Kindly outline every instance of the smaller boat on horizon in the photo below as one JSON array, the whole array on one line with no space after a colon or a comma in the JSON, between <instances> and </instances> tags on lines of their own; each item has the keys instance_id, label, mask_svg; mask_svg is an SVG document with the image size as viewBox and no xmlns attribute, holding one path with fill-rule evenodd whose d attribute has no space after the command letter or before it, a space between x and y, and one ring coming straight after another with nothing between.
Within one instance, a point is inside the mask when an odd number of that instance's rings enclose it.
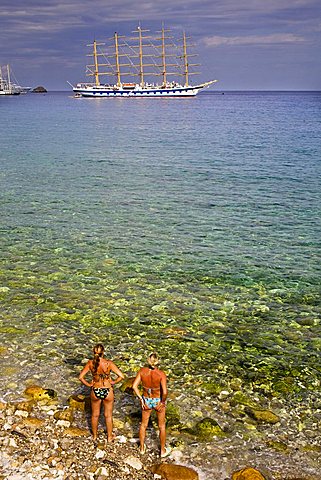
<instances>
[{"instance_id":1,"label":"smaller boat on horizon","mask_svg":"<svg viewBox=\"0 0 321 480\"><path fill-rule=\"evenodd\" d=\"M0 67L0 95L19 95L21 92L19 88L11 81L11 70L9 65L4 66L6 67Z\"/></svg>"},{"instance_id":2,"label":"smaller boat on horizon","mask_svg":"<svg viewBox=\"0 0 321 480\"><path fill-rule=\"evenodd\" d=\"M13 75L9 63L8 65L2 66L0 64L0 95L16 95L28 93L31 89L31 87L23 87L19 85L16 83L12 82L12 79Z\"/></svg>"},{"instance_id":3,"label":"smaller boat on horizon","mask_svg":"<svg viewBox=\"0 0 321 480\"><path fill-rule=\"evenodd\" d=\"M20 92L21 94L25 94L31 91L32 87L28 87L18 86L16 87L21 90Z\"/></svg>"}]
</instances>

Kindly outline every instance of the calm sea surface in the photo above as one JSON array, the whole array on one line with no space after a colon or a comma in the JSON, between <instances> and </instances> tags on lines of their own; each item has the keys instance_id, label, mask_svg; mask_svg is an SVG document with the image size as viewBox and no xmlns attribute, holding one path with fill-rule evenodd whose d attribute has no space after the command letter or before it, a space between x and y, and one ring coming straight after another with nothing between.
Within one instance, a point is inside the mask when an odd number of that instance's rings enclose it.
<instances>
[{"instance_id":1,"label":"calm sea surface","mask_svg":"<svg viewBox=\"0 0 321 480\"><path fill-rule=\"evenodd\" d=\"M245 385L264 384L263 391L301 401L320 386L321 369L320 362L321 338L320 308L321 93L212 93L208 92L192 99L75 99L68 93L22 95L0 99L1 133L0 162L1 227L0 275L1 387L3 399L23 391L27 381L36 380L66 396L80 388L77 379L80 366L97 340L105 343L110 354L129 376L133 374L148 352L154 349L160 352L174 392L183 387L197 393L205 401L214 383L226 389L234 378L240 378Z\"/></svg>"}]
</instances>

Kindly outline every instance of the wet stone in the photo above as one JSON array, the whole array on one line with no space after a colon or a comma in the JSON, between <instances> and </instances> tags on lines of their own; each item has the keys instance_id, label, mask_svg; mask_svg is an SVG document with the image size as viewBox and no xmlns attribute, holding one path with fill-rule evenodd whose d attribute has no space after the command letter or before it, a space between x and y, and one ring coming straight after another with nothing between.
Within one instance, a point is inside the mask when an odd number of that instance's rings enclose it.
<instances>
[{"instance_id":1,"label":"wet stone","mask_svg":"<svg viewBox=\"0 0 321 480\"><path fill-rule=\"evenodd\" d=\"M192 429L188 429L189 432L203 440L209 440L216 436L220 437L225 435L225 433L219 425L217 421L211 418L204 418L195 425Z\"/></svg>"},{"instance_id":2,"label":"wet stone","mask_svg":"<svg viewBox=\"0 0 321 480\"><path fill-rule=\"evenodd\" d=\"M90 408L90 397L85 397L87 396L79 394L77 395L73 395L68 398L68 403L70 407L76 410L82 411L89 410Z\"/></svg>"},{"instance_id":3,"label":"wet stone","mask_svg":"<svg viewBox=\"0 0 321 480\"><path fill-rule=\"evenodd\" d=\"M34 430L41 428L44 424L45 422L44 420L33 417L30 417L23 419L19 424L20 427L25 427L29 429Z\"/></svg>"},{"instance_id":4,"label":"wet stone","mask_svg":"<svg viewBox=\"0 0 321 480\"><path fill-rule=\"evenodd\" d=\"M16 411L17 410L22 410L26 411L30 413L32 410L34 405L34 401L33 400L29 400L29 401L20 402L16 403L13 405Z\"/></svg>"},{"instance_id":5,"label":"wet stone","mask_svg":"<svg viewBox=\"0 0 321 480\"><path fill-rule=\"evenodd\" d=\"M32 398L36 401L40 401L49 402L54 400L57 398L57 394L54 390L41 387L42 386L35 385L31 385L25 389L24 393L27 397L31 397Z\"/></svg>"},{"instance_id":6,"label":"wet stone","mask_svg":"<svg viewBox=\"0 0 321 480\"><path fill-rule=\"evenodd\" d=\"M244 468L244 469L237 471L232 474L232 480L266 480L266 479L261 472L253 468Z\"/></svg>"},{"instance_id":7,"label":"wet stone","mask_svg":"<svg viewBox=\"0 0 321 480\"><path fill-rule=\"evenodd\" d=\"M62 410L60 410L54 413L54 419L58 420L62 420L66 421L70 423L72 422L74 418L74 414L73 409L69 408L68 409Z\"/></svg>"},{"instance_id":8,"label":"wet stone","mask_svg":"<svg viewBox=\"0 0 321 480\"><path fill-rule=\"evenodd\" d=\"M272 412L268 410L255 409L250 407L245 407L245 411L250 417L254 419L258 422L264 423L273 424L280 422L280 417Z\"/></svg>"},{"instance_id":9,"label":"wet stone","mask_svg":"<svg viewBox=\"0 0 321 480\"><path fill-rule=\"evenodd\" d=\"M161 478L165 478L167 480L198 480L199 478L198 473L194 470L192 468L179 465L170 464L164 463L160 463L162 464L152 466L151 470L155 475L159 475Z\"/></svg>"}]
</instances>

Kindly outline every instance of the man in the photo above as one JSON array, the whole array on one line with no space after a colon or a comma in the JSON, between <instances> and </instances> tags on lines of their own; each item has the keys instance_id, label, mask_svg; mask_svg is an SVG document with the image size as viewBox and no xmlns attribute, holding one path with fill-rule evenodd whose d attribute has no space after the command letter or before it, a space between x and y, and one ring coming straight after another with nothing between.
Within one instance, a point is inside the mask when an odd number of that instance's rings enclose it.
<instances>
[{"instance_id":1,"label":"man","mask_svg":"<svg viewBox=\"0 0 321 480\"><path fill-rule=\"evenodd\" d=\"M156 411L159 429L160 449L160 456L163 458L169 455L171 451L170 447L165 447L166 440L165 419L166 408L167 388L167 382L166 375L162 370L158 369L159 359L157 353L152 353L147 360L148 366L141 368L137 374L133 384L133 390L141 401L142 413L142 419L139 432L140 448L140 453L144 454L146 450L145 440L146 432L150 416L153 410ZM141 395L138 387L142 382L143 395Z\"/></svg>"}]
</instances>

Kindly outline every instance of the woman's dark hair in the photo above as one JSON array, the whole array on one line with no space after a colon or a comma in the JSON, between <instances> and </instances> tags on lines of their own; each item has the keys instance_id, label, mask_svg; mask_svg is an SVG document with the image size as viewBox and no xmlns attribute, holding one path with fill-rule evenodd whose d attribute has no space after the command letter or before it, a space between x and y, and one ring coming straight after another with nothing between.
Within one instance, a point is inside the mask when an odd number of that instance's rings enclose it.
<instances>
[{"instance_id":1,"label":"woman's dark hair","mask_svg":"<svg viewBox=\"0 0 321 480\"><path fill-rule=\"evenodd\" d=\"M95 375L97 371L100 361L100 359L103 355L105 350L103 345L100 343L99 343L95 345L93 349L94 354L93 365L93 375Z\"/></svg>"}]
</instances>

